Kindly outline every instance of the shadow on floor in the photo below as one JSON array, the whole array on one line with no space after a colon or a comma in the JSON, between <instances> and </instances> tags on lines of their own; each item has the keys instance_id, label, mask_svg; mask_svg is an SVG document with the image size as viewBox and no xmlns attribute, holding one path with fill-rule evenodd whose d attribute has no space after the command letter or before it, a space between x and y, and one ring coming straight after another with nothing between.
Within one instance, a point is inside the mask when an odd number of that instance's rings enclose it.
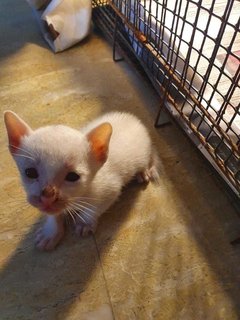
<instances>
[{"instance_id":1,"label":"shadow on floor","mask_svg":"<svg viewBox=\"0 0 240 320\"><path fill-rule=\"evenodd\" d=\"M29 6L26 1L4 0L0 2L1 21L0 19L0 29L5 32L1 32L0 38L1 42L0 60L4 59L14 54L22 48L28 43L34 43L38 45L38 46L47 47L43 39L38 26Z\"/></svg>"},{"instance_id":2,"label":"shadow on floor","mask_svg":"<svg viewBox=\"0 0 240 320\"><path fill-rule=\"evenodd\" d=\"M112 243L115 234L125 220L129 212L134 204L139 193L145 187L133 182L124 191L118 202L100 219L99 230L96 235L101 237L101 245L97 250L96 245L96 240L93 236L85 238L79 239L74 235L69 233L64 240L55 251L47 253L36 250L33 245L35 229L43 221L38 221L23 239L10 259L4 266L3 270L0 274L0 309L2 314L1 319L65 319L70 310L72 305L78 302L82 312L87 312L89 307L89 298L86 306L84 303L84 292L90 280L94 283L92 291L91 296L101 304L112 304L108 299L106 284L103 277L99 259L99 254L101 255L108 250L108 246ZM124 198L124 205L121 204Z\"/></svg>"}]
</instances>

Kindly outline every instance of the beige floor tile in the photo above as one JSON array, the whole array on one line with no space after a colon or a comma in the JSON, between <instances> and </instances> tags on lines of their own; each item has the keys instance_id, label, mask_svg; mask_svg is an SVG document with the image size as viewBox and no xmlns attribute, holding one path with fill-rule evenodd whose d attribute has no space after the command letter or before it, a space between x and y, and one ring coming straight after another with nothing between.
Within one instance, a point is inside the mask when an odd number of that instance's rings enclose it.
<instances>
[{"instance_id":1,"label":"beige floor tile","mask_svg":"<svg viewBox=\"0 0 240 320\"><path fill-rule=\"evenodd\" d=\"M142 186L134 182L125 188L119 200L102 218L95 236L80 240L69 232L62 244L53 253L41 253L34 249L33 243L35 230L42 221L36 210L26 205L16 169L7 149L6 135L3 123L0 124L0 170L1 176L0 213L0 319L59 319L63 320L158 319L205 319L240 319L239 283L240 248L231 248L229 241L240 234L240 222L222 185L187 139L175 125L156 130L152 126L160 101L146 81L139 77L126 62L115 64L111 57L111 48L100 35L94 33L83 43L65 52L56 55L51 52L42 39L30 9L24 1L4 0L0 4L0 24L1 32L0 53L0 111L11 109L17 112L35 128L46 124L63 123L76 128L105 111L114 110L131 111L143 119L150 131L162 160L161 182L159 186Z\"/></svg>"}]
</instances>

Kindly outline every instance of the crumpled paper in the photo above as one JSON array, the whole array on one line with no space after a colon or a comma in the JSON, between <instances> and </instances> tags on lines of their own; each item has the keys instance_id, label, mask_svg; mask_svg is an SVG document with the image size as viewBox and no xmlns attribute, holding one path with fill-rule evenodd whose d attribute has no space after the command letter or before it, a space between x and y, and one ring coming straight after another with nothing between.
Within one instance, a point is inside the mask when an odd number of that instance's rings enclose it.
<instances>
[{"instance_id":1,"label":"crumpled paper","mask_svg":"<svg viewBox=\"0 0 240 320\"><path fill-rule=\"evenodd\" d=\"M60 52L72 46L85 38L90 33L91 19L91 10L92 12L91 0L27 0L33 10L38 21L44 38L47 42L54 52Z\"/></svg>"}]
</instances>

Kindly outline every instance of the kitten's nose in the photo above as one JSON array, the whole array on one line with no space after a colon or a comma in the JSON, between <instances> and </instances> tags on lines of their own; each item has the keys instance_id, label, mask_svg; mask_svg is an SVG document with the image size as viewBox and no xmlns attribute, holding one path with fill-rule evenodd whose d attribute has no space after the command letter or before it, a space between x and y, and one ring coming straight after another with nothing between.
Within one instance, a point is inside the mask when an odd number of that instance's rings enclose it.
<instances>
[{"instance_id":1,"label":"kitten's nose","mask_svg":"<svg viewBox=\"0 0 240 320\"><path fill-rule=\"evenodd\" d=\"M43 205L48 206L55 202L58 196L58 193L56 187L51 185L48 185L42 190L41 195L41 201Z\"/></svg>"}]
</instances>

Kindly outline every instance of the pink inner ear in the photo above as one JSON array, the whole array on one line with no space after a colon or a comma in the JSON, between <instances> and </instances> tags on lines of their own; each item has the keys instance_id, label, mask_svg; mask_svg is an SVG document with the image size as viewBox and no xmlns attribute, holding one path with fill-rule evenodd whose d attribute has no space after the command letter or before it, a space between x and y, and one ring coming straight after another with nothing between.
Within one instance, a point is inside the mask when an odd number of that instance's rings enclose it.
<instances>
[{"instance_id":1,"label":"pink inner ear","mask_svg":"<svg viewBox=\"0 0 240 320\"><path fill-rule=\"evenodd\" d=\"M15 140L15 141L10 142L9 140L9 149L11 153L15 153L17 152L20 145L20 141Z\"/></svg>"},{"instance_id":2,"label":"pink inner ear","mask_svg":"<svg viewBox=\"0 0 240 320\"><path fill-rule=\"evenodd\" d=\"M10 111L6 111L4 114L4 118L9 140L9 148L12 153L15 153L20 145L22 137L30 134L31 130L29 126L20 118L14 113Z\"/></svg>"},{"instance_id":3,"label":"pink inner ear","mask_svg":"<svg viewBox=\"0 0 240 320\"><path fill-rule=\"evenodd\" d=\"M103 123L97 127L90 132L87 137L89 142L90 142L92 153L97 161L101 163L104 163L107 159L109 142L112 134L112 126L108 123Z\"/></svg>"},{"instance_id":4,"label":"pink inner ear","mask_svg":"<svg viewBox=\"0 0 240 320\"><path fill-rule=\"evenodd\" d=\"M97 161L101 163L103 163L107 160L108 150L108 146L104 145L100 143L96 143L92 146L92 150Z\"/></svg>"},{"instance_id":5,"label":"pink inner ear","mask_svg":"<svg viewBox=\"0 0 240 320\"><path fill-rule=\"evenodd\" d=\"M9 137L9 142L11 146L14 146L19 147L21 142L21 138L26 135L26 131L22 130L22 128L16 128L18 130L14 130L16 129L14 128L13 128L10 136Z\"/></svg>"}]
</instances>

